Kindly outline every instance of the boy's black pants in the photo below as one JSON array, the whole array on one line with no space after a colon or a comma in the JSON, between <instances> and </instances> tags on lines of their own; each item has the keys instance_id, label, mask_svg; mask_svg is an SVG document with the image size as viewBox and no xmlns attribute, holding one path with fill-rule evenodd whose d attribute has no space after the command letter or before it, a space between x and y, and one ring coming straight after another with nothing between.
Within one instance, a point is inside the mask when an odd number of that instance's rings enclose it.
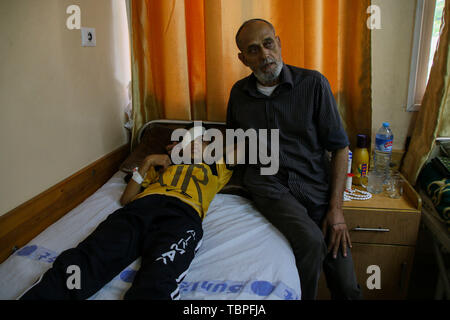
<instances>
[{"instance_id":1,"label":"boy's black pants","mask_svg":"<svg viewBox=\"0 0 450 320\"><path fill-rule=\"evenodd\" d=\"M54 262L52 268L47 271L36 284L22 295L19 299L86 299L94 294L140 256L142 257L142 263L130 289L126 293L123 299L179 299L178 285L182 281L200 243L203 235L202 222L198 214L194 209L177 198L160 195L149 195L132 202L111 214L84 240L76 247L62 252ZM69 289L67 283L73 272L67 272L70 265L78 266L80 271L81 289Z\"/></svg>"}]
</instances>

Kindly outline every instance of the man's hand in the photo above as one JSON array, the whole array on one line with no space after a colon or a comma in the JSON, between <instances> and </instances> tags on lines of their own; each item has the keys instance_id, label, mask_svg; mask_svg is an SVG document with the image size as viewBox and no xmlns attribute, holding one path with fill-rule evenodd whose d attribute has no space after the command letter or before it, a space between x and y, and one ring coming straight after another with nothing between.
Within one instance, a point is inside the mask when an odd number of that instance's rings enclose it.
<instances>
[{"instance_id":1,"label":"man's hand","mask_svg":"<svg viewBox=\"0 0 450 320\"><path fill-rule=\"evenodd\" d=\"M347 255L347 247L352 247L352 245L346 223L345 223L343 214L342 209L330 209L327 213L323 222L322 226L322 230L324 237L329 236L328 248L328 252L333 251L333 258L336 258L340 246L341 246L343 255L345 258Z\"/></svg>"},{"instance_id":2,"label":"man's hand","mask_svg":"<svg viewBox=\"0 0 450 320\"><path fill-rule=\"evenodd\" d=\"M342 248L343 257L347 257L347 248L352 247L350 237L345 222L342 208L343 202L343 194L345 186L348 158L348 147L336 150L332 153L331 162L331 194L329 204L329 208L322 225L322 231L326 239L328 234L328 252L333 251L333 257L336 258L340 245Z\"/></svg>"}]
</instances>

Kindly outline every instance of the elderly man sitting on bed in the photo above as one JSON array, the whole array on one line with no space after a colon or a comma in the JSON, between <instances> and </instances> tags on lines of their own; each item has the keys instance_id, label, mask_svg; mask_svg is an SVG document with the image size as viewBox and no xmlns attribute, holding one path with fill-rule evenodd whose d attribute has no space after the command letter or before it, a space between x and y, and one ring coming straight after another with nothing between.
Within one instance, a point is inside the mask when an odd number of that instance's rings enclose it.
<instances>
[{"instance_id":1,"label":"elderly man sitting on bed","mask_svg":"<svg viewBox=\"0 0 450 320\"><path fill-rule=\"evenodd\" d=\"M227 113L227 127L231 129L279 129L279 172L274 175L260 175L257 165L246 165L243 183L250 192L257 208L268 220L284 234L290 243L294 252L302 289L302 299L315 299L322 266L333 298L340 299L361 299L360 289L356 281L350 249L351 244L342 209L342 199L346 175L348 148L349 142L341 122L334 98L327 80L320 72L295 67L284 64L282 60L280 38L276 36L274 27L267 20L253 19L244 23L236 34L236 42L240 51L238 56L242 63L253 71L251 75L237 82L231 90ZM331 170L326 155L326 150L332 151Z\"/></svg>"},{"instance_id":2,"label":"elderly man sitting on bed","mask_svg":"<svg viewBox=\"0 0 450 320\"><path fill-rule=\"evenodd\" d=\"M37 282L19 298L24 299L87 299L99 290L141 255L142 263L130 289L125 294L124 299L178 299L180 294L178 286L183 279L192 260L201 243L203 233L202 221L213 198L229 180L232 173L222 160L209 165L202 162L198 163L173 165L168 154L148 155L141 167L135 171L121 198L121 202L124 206L108 216L106 220L99 224L95 231L76 247L62 252L54 262L52 267ZM201 140L205 128L192 127L185 135L182 142L183 152L191 152L191 158L202 153L207 144ZM81 274L81 288L69 289L66 283L68 278L67 269L72 265L78 266ZM175 151L173 143L168 150Z\"/></svg>"}]
</instances>

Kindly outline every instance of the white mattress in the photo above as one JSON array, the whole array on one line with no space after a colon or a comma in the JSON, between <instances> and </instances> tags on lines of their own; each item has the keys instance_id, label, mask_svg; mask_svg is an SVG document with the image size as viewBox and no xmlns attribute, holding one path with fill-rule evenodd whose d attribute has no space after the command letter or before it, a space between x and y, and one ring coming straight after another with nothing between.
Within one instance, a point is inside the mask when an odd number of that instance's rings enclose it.
<instances>
[{"instance_id":1,"label":"white mattress","mask_svg":"<svg viewBox=\"0 0 450 320\"><path fill-rule=\"evenodd\" d=\"M250 300L269 299L300 299L301 295L299 279L292 250L283 235L270 224L252 205L250 201L245 198L233 195L218 194L212 202L203 223L204 232L203 243L193 261L184 280L180 286L181 299L246 299ZM124 173L118 171L109 181L90 197L16 252L0 265L0 299L15 299L28 288L49 268L57 255L67 249L75 246L94 230L108 215L120 207L119 199L125 187ZM140 259L139 258L89 299L104 300L121 299L130 286L134 275L139 268Z\"/></svg>"}]
</instances>

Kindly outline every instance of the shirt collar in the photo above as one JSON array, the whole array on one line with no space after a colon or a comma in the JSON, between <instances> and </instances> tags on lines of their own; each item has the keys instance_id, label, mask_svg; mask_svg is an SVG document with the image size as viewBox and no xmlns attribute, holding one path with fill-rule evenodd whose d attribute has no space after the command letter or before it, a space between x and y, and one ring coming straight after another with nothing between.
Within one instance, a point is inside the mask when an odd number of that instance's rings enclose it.
<instances>
[{"instance_id":1,"label":"shirt collar","mask_svg":"<svg viewBox=\"0 0 450 320\"><path fill-rule=\"evenodd\" d=\"M292 74L290 70L287 65L283 63L283 65L282 69L280 73L280 81L279 86L290 86L291 88L294 86ZM252 73L248 78L244 86L244 90L248 92L250 94L257 97L263 95L258 91L256 86L257 80L254 74Z\"/></svg>"}]
</instances>

